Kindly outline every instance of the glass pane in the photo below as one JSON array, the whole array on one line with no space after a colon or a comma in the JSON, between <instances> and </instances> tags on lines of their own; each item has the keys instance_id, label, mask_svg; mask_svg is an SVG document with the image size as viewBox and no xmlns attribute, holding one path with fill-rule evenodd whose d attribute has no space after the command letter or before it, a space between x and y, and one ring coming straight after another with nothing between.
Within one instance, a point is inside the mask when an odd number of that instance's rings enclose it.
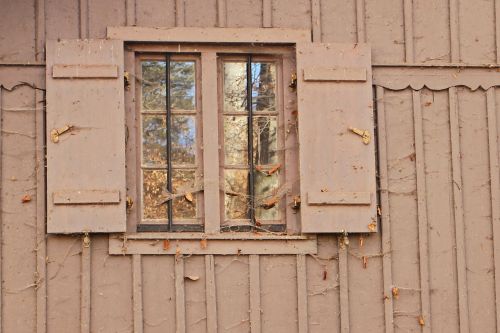
<instances>
[{"instance_id":1,"label":"glass pane","mask_svg":"<svg viewBox=\"0 0 500 333\"><path fill-rule=\"evenodd\" d=\"M224 143L225 165L248 165L248 156L247 152L248 148L248 131L247 116L224 116Z\"/></svg>"},{"instance_id":2,"label":"glass pane","mask_svg":"<svg viewBox=\"0 0 500 333\"><path fill-rule=\"evenodd\" d=\"M165 61L144 61L142 64L142 108L145 110L166 110L166 65Z\"/></svg>"},{"instance_id":3,"label":"glass pane","mask_svg":"<svg viewBox=\"0 0 500 333\"><path fill-rule=\"evenodd\" d=\"M143 217L146 219L167 219L167 200L169 197L167 189L167 174L166 170L143 170Z\"/></svg>"},{"instance_id":4,"label":"glass pane","mask_svg":"<svg viewBox=\"0 0 500 333\"><path fill-rule=\"evenodd\" d=\"M253 118L253 136L254 164L257 165L278 164L277 126L277 117L264 117L259 116Z\"/></svg>"},{"instance_id":5,"label":"glass pane","mask_svg":"<svg viewBox=\"0 0 500 333\"><path fill-rule=\"evenodd\" d=\"M159 115L144 115L142 118L142 141L143 145L142 149L143 153L143 164L154 166L165 165L167 161L166 150L167 143L166 132L166 117Z\"/></svg>"},{"instance_id":6,"label":"glass pane","mask_svg":"<svg viewBox=\"0 0 500 333\"><path fill-rule=\"evenodd\" d=\"M170 61L170 87L171 109L192 110L196 110L196 97L195 74L195 61Z\"/></svg>"},{"instance_id":7,"label":"glass pane","mask_svg":"<svg viewBox=\"0 0 500 333\"><path fill-rule=\"evenodd\" d=\"M225 195L225 215L226 219L244 219L248 218L248 170L225 170L224 173Z\"/></svg>"},{"instance_id":8,"label":"glass pane","mask_svg":"<svg viewBox=\"0 0 500 333\"><path fill-rule=\"evenodd\" d=\"M172 146L172 163L178 165L195 164L196 138L196 124L194 116L172 116L172 122L171 126L172 130L171 134Z\"/></svg>"},{"instance_id":9,"label":"glass pane","mask_svg":"<svg viewBox=\"0 0 500 333\"><path fill-rule=\"evenodd\" d=\"M192 219L196 218L196 193L193 193L195 188L195 170L173 170L173 177L172 182L174 195L180 194L183 196L176 197L173 201L173 216L174 220L181 219Z\"/></svg>"},{"instance_id":10,"label":"glass pane","mask_svg":"<svg viewBox=\"0 0 500 333\"><path fill-rule=\"evenodd\" d=\"M246 88L247 84L246 75L246 62L225 62L223 68L224 66L224 111L230 112L233 111L246 111Z\"/></svg>"},{"instance_id":11,"label":"glass pane","mask_svg":"<svg viewBox=\"0 0 500 333\"><path fill-rule=\"evenodd\" d=\"M277 197L277 195L279 184L279 176L277 172L271 175L265 174L262 172L254 172L255 188L255 214L256 220L274 220L279 219L279 208L278 206L280 198Z\"/></svg>"},{"instance_id":12,"label":"glass pane","mask_svg":"<svg viewBox=\"0 0 500 333\"><path fill-rule=\"evenodd\" d=\"M276 111L276 66L274 63L252 62L252 111Z\"/></svg>"}]
</instances>

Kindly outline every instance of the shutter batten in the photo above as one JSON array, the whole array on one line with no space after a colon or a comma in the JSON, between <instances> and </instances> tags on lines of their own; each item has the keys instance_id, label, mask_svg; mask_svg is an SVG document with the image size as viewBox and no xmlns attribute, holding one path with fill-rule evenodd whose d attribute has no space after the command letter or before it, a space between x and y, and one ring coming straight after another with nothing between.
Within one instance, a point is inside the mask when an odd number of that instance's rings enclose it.
<instances>
[{"instance_id":1,"label":"shutter batten","mask_svg":"<svg viewBox=\"0 0 500 333\"><path fill-rule=\"evenodd\" d=\"M47 233L109 232L124 232L126 228L126 218L125 197L126 193L125 172L125 122L123 64L123 42L115 40L63 40L47 42L47 106L46 117L47 139L47 196Z\"/></svg>"}]
</instances>

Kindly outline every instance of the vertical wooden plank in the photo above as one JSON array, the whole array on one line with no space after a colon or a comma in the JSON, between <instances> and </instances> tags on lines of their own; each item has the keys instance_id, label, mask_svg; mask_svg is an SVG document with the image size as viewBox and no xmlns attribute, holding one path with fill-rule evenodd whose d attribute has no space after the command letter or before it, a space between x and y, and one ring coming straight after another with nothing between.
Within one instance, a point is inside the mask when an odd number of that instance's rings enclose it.
<instances>
[{"instance_id":1,"label":"vertical wooden plank","mask_svg":"<svg viewBox=\"0 0 500 333\"><path fill-rule=\"evenodd\" d=\"M413 23L413 5L412 0L404 0L404 23L405 45L405 61L408 63L414 63L414 56Z\"/></svg>"},{"instance_id":2,"label":"vertical wooden plank","mask_svg":"<svg viewBox=\"0 0 500 333\"><path fill-rule=\"evenodd\" d=\"M500 0L495 0L495 22L496 50L496 59L498 64L500 64Z\"/></svg>"},{"instance_id":3,"label":"vertical wooden plank","mask_svg":"<svg viewBox=\"0 0 500 333\"><path fill-rule=\"evenodd\" d=\"M494 247L495 281L496 320L497 330L500 328L500 182L499 178L500 172L498 150L498 131L496 126L497 122L496 115L496 103L495 88L493 87L486 91L487 103L488 137L489 149L490 175L490 179L491 183L490 187L491 191L492 211L491 210Z\"/></svg>"},{"instance_id":4,"label":"vertical wooden plank","mask_svg":"<svg viewBox=\"0 0 500 333\"><path fill-rule=\"evenodd\" d=\"M36 141L36 252L36 281L37 287L36 291L37 313L37 333L47 332L47 288L46 261L47 253L45 231L45 161L44 140L45 136L44 131L44 93L40 90L35 90L35 113L36 133L35 137Z\"/></svg>"},{"instance_id":5,"label":"vertical wooden plank","mask_svg":"<svg viewBox=\"0 0 500 333\"><path fill-rule=\"evenodd\" d=\"M272 0L263 0L262 11L262 26L265 27L272 27Z\"/></svg>"},{"instance_id":6,"label":"vertical wooden plank","mask_svg":"<svg viewBox=\"0 0 500 333\"><path fill-rule=\"evenodd\" d=\"M366 35L365 14L365 0L356 0L356 17L357 37L357 41L358 43L362 43L366 41Z\"/></svg>"},{"instance_id":7,"label":"vertical wooden plank","mask_svg":"<svg viewBox=\"0 0 500 333\"><path fill-rule=\"evenodd\" d=\"M450 9L449 7L450 27L450 39L451 61L452 63L456 63L460 62L460 55L459 20L459 0L450 0L449 3Z\"/></svg>"},{"instance_id":8,"label":"vertical wooden plank","mask_svg":"<svg viewBox=\"0 0 500 333\"><path fill-rule=\"evenodd\" d=\"M216 292L215 275L215 263L213 255L206 255L205 258L206 284L206 302L207 324L207 333L217 333L218 329L217 320Z\"/></svg>"},{"instance_id":9,"label":"vertical wooden plank","mask_svg":"<svg viewBox=\"0 0 500 333\"><path fill-rule=\"evenodd\" d=\"M205 233L219 233L220 229L220 204L219 181L219 165L218 112L217 89L218 85L217 80L217 76L212 74L217 71L217 57L215 52L202 53L202 85L204 93L202 95L202 115L204 127L211 129L203 131L203 157L204 169Z\"/></svg>"},{"instance_id":10,"label":"vertical wooden plank","mask_svg":"<svg viewBox=\"0 0 500 333\"><path fill-rule=\"evenodd\" d=\"M136 25L136 0L126 0L126 25L128 26L132 26Z\"/></svg>"},{"instance_id":11,"label":"vertical wooden plank","mask_svg":"<svg viewBox=\"0 0 500 333\"><path fill-rule=\"evenodd\" d=\"M313 42L320 42L322 41L321 20L321 0L312 0L311 4L311 8L312 30L312 36Z\"/></svg>"},{"instance_id":12,"label":"vertical wooden plank","mask_svg":"<svg viewBox=\"0 0 500 333\"><path fill-rule=\"evenodd\" d=\"M226 0L217 0L217 13L218 27L226 27L227 25L227 11Z\"/></svg>"},{"instance_id":13,"label":"vertical wooden plank","mask_svg":"<svg viewBox=\"0 0 500 333\"><path fill-rule=\"evenodd\" d=\"M388 177L387 154L387 137L384 98L384 88L377 86L376 90L378 142L379 166L381 211L382 215L381 237L383 258L382 262L383 276L384 300L385 333L394 333L394 322L393 307L392 288L393 284L392 279L391 233L389 200L388 189Z\"/></svg>"},{"instance_id":14,"label":"vertical wooden plank","mask_svg":"<svg viewBox=\"0 0 500 333\"><path fill-rule=\"evenodd\" d=\"M462 187L462 179L459 130L457 91L455 87L451 87L449 91L450 132L451 145L452 165L453 197L456 246L457 273L458 289L459 318L460 324L460 333L469 333L469 310L467 286L466 256L465 245L465 230L463 206Z\"/></svg>"},{"instance_id":15,"label":"vertical wooden plank","mask_svg":"<svg viewBox=\"0 0 500 333\"><path fill-rule=\"evenodd\" d=\"M186 331L185 301L184 268L184 259L181 257L177 257L175 260L174 270L175 272L175 284L176 306L176 333L182 333Z\"/></svg>"},{"instance_id":16,"label":"vertical wooden plank","mask_svg":"<svg viewBox=\"0 0 500 333\"><path fill-rule=\"evenodd\" d=\"M417 205L419 238L420 291L421 299L421 313L424 323L422 332L426 333L430 332L430 299L429 276L428 243L428 226L426 196L425 169L425 161L423 141L423 130L420 91L413 91L413 110L414 118L416 166L417 186Z\"/></svg>"},{"instance_id":17,"label":"vertical wooden plank","mask_svg":"<svg viewBox=\"0 0 500 333\"><path fill-rule=\"evenodd\" d=\"M349 333L350 329L349 314L349 306L348 275L348 250L347 246L344 241L344 236L339 236L339 258L338 262L339 266L339 273L338 277L340 290L340 321L341 333Z\"/></svg>"},{"instance_id":18,"label":"vertical wooden plank","mask_svg":"<svg viewBox=\"0 0 500 333\"><path fill-rule=\"evenodd\" d=\"M79 34L81 39L89 38L89 0L79 0Z\"/></svg>"},{"instance_id":19,"label":"vertical wooden plank","mask_svg":"<svg viewBox=\"0 0 500 333\"><path fill-rule=\"evenodd\" d=\"M251 333L261 333L261 309L260 290L261 292L260 283L260 260L259 255L249 255L249 273L250 295L250 323Z\"/></svg>"},{"instance_id":20,"label":"vertical wooden plank","mask_svg":"<svg viewBox=\"0 0 500 333\"><path fill-rule=\"evenodd\" d=\"M45 0L36 0L35 5L35 18L36 22L35 27L35 59L39 62L43 61L45 57L44 56L45 34Z\"/></svg>"},{"instance_id":21,"label":"vertical wooden plank","mask_svg":"<svg viewBox=\"0 0 500 333\"><path fill-rule=\"evenodd\" d=\"M134 333L143 333L143 308L142 285L142 257L138 254L134 254L132 262L133 270L132 274L133 284L133 317Z\"/></svg>"},{"instance_id":22,"label":"vertical wooden plank","mask_svg":"<svg viewBox=\"0 0 500 333\"><path fill-rule=\"evenodd\" d=\"M90 325L91 303L91 258L90 243L86 244L82 241L81 266L81 283L80 314L80 333L90 333Z\"/></svg>"},{"instance_id":23,"label":"vertical wooden plank","mask_svg":"<svg viewBox=\"0 0 500 333\"><path fill-rule=\"evenodd\" d=\"M175 3L176 22L176 26L179 27L184 27L185 25L185 1L183 0L176 0Z\"/></svg>"},{"instance_id":24,"label":"vertical wooden plank","mask_svg":"<svg viewBox=\"0 0 500 333\"><path fill-rule=\"evenodd\" d=\"M297 255L297 289L298 311L298 333L304 333L308 332L308 312L307 279L306 275L307 271L306 263L306 259L305 255Z\"/></svg>"}]
</instances>

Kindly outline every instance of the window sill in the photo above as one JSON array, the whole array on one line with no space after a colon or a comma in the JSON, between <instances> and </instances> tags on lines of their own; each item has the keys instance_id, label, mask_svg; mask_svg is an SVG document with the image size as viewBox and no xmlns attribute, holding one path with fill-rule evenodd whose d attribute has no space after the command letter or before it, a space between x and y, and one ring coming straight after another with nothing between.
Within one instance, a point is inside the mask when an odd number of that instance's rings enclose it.
<instances>
[{"instance_id":1,"label":"window sill","mask_svg":"<svg viewBox=\"0 0 500 333\"><path fill-rule=\"evenodd\" d=\"M130 233L118 235L110 235L109 242L109 255L127 255L140 254L159 255L163 254L170 255L205 255L209 254L224 255L238 255L261 254L273 255L284 254L317 254L317 241L316 236L263 234L249 233L229 233L215 234L193 233Z\"/></svg>"}]
</instances>

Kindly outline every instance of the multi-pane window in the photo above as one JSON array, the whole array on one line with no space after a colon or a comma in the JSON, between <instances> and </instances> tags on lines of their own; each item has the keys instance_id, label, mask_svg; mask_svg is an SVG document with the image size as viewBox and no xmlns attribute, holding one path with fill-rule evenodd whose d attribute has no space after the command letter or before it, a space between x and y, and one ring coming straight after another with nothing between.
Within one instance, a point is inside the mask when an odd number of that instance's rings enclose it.
<instances>
[{"instance_id":1,"label":"multi-pane window","mask_svg":"<svg viewBox=\"0 0 500 333\"><path fill-rule=\"evenodd\" d=\"M175 57L167 54L160 57L141 60L141 110L140 114L141 138L142 225L159 225L161 230L174 230L178 227L196 230L201 224L201 215L199 211L199 203L201 196L201 180L199 144L199 118L200 110L198 98L197 69L198 59L194 57Z\"/></svg>"}]
</instances>

